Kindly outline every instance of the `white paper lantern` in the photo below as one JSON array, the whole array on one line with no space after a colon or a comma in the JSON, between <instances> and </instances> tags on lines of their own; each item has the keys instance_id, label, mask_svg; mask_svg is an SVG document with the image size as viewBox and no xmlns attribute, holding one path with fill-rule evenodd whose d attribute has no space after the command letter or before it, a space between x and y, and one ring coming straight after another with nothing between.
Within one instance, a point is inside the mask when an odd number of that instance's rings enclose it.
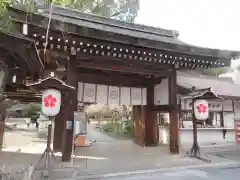
<instances>
[{"instance_id":1,"label":"white paper lantern","mask_svg":"<svg viewBox=\"0 0 240 180\"><path fill-rule=\"evenodd\" d=\"M195 118L198 120L206 120L209 116L209 109L208 102L205 100L196 100L194 104L194 110Z\"/></svg>"},{"instance_id":2,"label":"white paper lantern","mask_svg":"<svg viewBox=\"0 0 240 180\"><path fill-rule=\"evenodd\" d=\"M42 111L44 115L49 116L55 116L59 113L61 104L61 95L60 91L53 89L48 89L43 92L42 99Z\"/></svg>"},{"instance_id":3,"label":"white paper lantern","mask_svg":"<svg viewBox=\"0 0 240 180\"><path fill-rule=\"evenodd\" d=\"M24 35L28 35L28 24L23 24L23 25L22 29L23 27L22 32Z\"/></svg>"}]
</instances>

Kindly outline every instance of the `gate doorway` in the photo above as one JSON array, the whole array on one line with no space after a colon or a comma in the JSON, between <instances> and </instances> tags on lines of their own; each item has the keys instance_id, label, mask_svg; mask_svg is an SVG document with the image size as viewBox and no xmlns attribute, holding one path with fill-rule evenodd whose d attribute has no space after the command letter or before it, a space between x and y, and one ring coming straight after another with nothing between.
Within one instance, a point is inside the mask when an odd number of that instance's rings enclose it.
<instances>
[{"instance_id":1,"label":"gate doorway","mask_svg":"<svg viewBox=\"0 0 240 180\"><path fill-rule=\"evenodd\" d=\"M159 111L161 112L155 112L157 113L156 118L157 118L158 130L159 141L159 145L168 145L170 140L169 137L169 128L170 122L169 113L165 111L166 112L162 111Z\"/></svg>"},{"instance_id":2,"label":"gate doorway","mask_svg":"<svg viewBox=\"0 0 240 180\"><path fill-rule=\"evenodd\" d=\"M91 123L87 124L87 136L89 137L89 141L93 141L96 140L96 142L89 146L83 147L77 147L75 151L75 157L74 164L79 165L87 170L91 171L91 173L112 173L136 170L136 169L141 170L154 168L158 168L158 166L162 166L163 161L166 164L172 156L170 156L168 146L163 146L159 145L154 147L143 148L144 142L139 141L139 139L144 139L150 135L145 133L144 128L139 128L144 121L146 107L140 105L136 105L132 107L133 111L132 118L129 119L132 124L132 134L124 138L120 137L112 136L116 133L116 129L111 129L107 130L106 125L119 124L121 122L112 122L111 117L106 117L100 118L100 122L96 119L90 119ZM156 123L155 127L155 131L159 128ZM155 118L154 120L156 122L158 121ZM145 136L145 138L141 137Z\"/></svg>"}]
</instances>

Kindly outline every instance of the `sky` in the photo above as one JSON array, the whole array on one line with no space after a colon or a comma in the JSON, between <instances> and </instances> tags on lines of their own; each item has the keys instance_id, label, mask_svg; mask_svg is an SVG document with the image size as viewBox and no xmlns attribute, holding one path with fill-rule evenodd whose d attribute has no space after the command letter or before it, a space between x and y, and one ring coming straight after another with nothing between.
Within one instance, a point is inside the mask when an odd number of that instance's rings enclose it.
<instances>
[{"instance_id":1,"label":"sky","mask_svg":"<svg viewBox=\"0 0 240 180\"><path fill-rule=\"evenodd\" d=\"M138 23L158 27L177 30L180 34L179 39L187 43L195 45L204 47L231 50L240 50L240 0L140 0L140 10L137 17L134 22Z\"/></svg>"}]
</instances>

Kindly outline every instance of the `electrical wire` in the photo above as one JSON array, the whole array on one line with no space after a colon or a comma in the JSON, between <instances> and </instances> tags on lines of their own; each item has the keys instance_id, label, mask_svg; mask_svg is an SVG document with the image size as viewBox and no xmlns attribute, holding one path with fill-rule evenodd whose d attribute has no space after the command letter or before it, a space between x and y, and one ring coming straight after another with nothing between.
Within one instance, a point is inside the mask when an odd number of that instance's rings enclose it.
<instances>
[{"instance_id":1,"label":"electrical wire","mask_svg":"<svg viewBox=\"0 0 240 180\"><path fill-rule=\"evenodd\" d=\"M53 3L53 2L52 0L50 4L49 19L47 29L46 34L45 38L46 37L45 41L44 54L44 62L45 60L46 54L48 42L49 31L52 18Z\"/></svg>"}]
</instances>

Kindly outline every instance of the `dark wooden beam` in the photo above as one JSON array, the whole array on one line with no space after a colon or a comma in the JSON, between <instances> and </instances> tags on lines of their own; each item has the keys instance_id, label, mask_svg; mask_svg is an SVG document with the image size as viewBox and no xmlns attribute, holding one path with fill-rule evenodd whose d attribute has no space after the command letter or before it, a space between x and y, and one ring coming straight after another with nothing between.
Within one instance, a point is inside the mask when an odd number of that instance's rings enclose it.
<instances>
[{"instance_id":1,"label":"dark wooden beam","mask_svg":"<svg viewBox=\"0 0 240 180\"><path fill-rule=\"evenodd\" d=\"M154 75L164 75L166 74L166 70L163 65L161 68L162 69L153 66L153 64L149 65L149 63L145 66L144 64L142 65L138 63L129 61L128 63L124 62L123 63L118 61L107 61L109 62L104 61L100 62L101 61L96 62L82 61L77 61L76 66L78 67L87 68L98 69L114 71L119 72L123 72L139 74ZM167 70L169 68L168 66Z\"/></svg>"},{"instance_id":2,"label":"dark wooden beam","mask_svg":"<svg viewBox=\"0 0 240 180\"><path fill-rule=\"evenodd\" d=\"M148 75L144 75L119 72L115 71L102 71L94 69L86 68L82 68L84 69L79 68L78 70L77 77L77 81L80 82L91 83L100 84L113 85L120 86L139 87L145 87L148 83ZM63 77L67 75L67 71L63 71L61 72L55 72L56 76ZM22 86L22 81L21 82L20 84L16 83L11 85L18 87ZM13 72L17 74L20 73L20 69L15 69ZM23 77L17 76L17 79L23 80ZM9 84L11 84L11 78L9 78Z\"/></svg>"},{"instance_id":3,"label":"dark wooden beam","mask_svg":"<svg viewBox=\"0 0 240 180\"><path fill-rule=\"evenodd\" d=\"M121 53L121 58L135 61L144 62L150 62L156 65L162 64L169 65L176 64L175 68L180 69L185 69L206 68L210 67L221 66L221 61L225 62L225 59L216 59L216 57L195 56L191 54L185 54L180 52L176 52L174 48L170 51L163 50L165 48L156 49L156 46L146 46L148 47L135 46L132 44L125 44L117 42L112 39L112 41L108 41L105 39L100 37L96 38L84 36L82 33L74 34L68 32L68 33L63 36L62 31L57 30L53 28L49 33L49 37L52 39L49 39L48 45L52 44L55 45L53 49L59 50L60 46L61 51L67 47L67 52L72 47L76 49L80 49L80 53L96 55L96 49L98 52L97 57L105 56L114 57L119 60L118 54ZM29 27L29 37L33 38L39 42L39 48L43 48L44 39L46 29L42 26L40 26L32 23ZM100 49L94 47L95 44L98 47L104 47ZM103 55L99 54L103 51L106 53ZM82 46L78 45L83 42ZM56 42L59 46L59 47L56 46ZM119 52L120 48L123 51ZM114 51L115 48L118 51ZM202 60L196 60L200 58ZM24 23L23 21L19 23ZM58 43L58 38L60 40ZM211 64L210 62L215 62ZM38 36L36 37L32 35ZM78 35L81 34L81 36ZM107 48L110 47L110 49Z\"/></svg>"},{"instance_id":4,"label":"dark wooden beam","mask_svg":"<svg viewBox=\"0 0 240 180\"><path fill-rule=\"evenodd\" d=\"M5 92L4 95L8 96L6 97L13 100L17 100L24 103L25 102L41 102L41 94L32 93L28 92L26 93L20 92Z\"/></svg>"},{"instance_id":5,"label":"dark wooden beam","mask_svg":"<svg viewBox=\"0 0 240 180\"><path fill-rule=\"evenodd\" d=\"M90 83L99 84L111 85L120 86L138 87L146 87L148 83L148 80L143 78L130 77L118 75L119 76L115 76L100 74L92 74L78 73L77 76L77 81L80 82Z\"/></svg>"},{"instance_id":6,"label":"dark wooden beam","mask_svg":"<svg viewBox=\"0 0 240 180\"><path fill-rule=\"evenodd\" d=\"M170 112L174 109L176 109L176 106L174 105L175 106L171 105L154 105L152 108L153 111L159 111L166 112ZM178 110L180 110L180 104L178 104L177 107Z\"/></svg>"}]
</instances>

